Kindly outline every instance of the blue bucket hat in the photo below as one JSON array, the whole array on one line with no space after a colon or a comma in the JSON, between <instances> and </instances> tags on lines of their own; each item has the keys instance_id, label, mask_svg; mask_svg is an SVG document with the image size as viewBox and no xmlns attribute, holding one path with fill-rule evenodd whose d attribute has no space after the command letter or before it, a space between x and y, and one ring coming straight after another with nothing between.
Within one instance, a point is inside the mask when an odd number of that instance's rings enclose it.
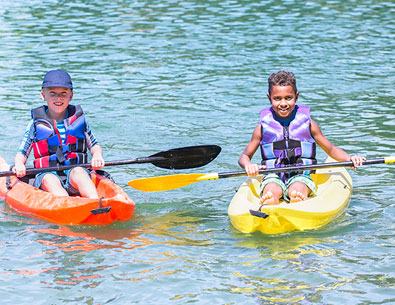
<instances>
[{"instance_id":1,"label":"blue bucket hat","mask_svg":"<svg viewBox=\"0 0 395 305\"><path fill-rule=\"evenodd\" d=\"M43 79L42 88L47 87L61 87L73 89L72 81L70 75L66 72L62 70L52 70L48 72L47 72Z\"/></svg>"}]
</instances>

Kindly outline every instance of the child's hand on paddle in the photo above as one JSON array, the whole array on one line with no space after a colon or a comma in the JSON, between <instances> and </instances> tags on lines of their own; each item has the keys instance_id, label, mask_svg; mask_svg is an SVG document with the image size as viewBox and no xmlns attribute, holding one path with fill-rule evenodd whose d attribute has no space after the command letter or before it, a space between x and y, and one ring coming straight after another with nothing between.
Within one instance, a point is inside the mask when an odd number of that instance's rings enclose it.
<instances>
[{"instance_id":1,"label":"child's hand on paddle","mask_svg":"<svg viewBox=\"0 0 395 305\"><path fill-rule=\"evenodd\" d=\"M351 156L351 160L353 163L353 167L350 168L355 169L356 169L360 166L363 165L363 162L366 161L366 158L361 156Z\"/></svg>"},{"instance_id":2,"label":"child's hand on paddle","mask_svg":"<svg viewBox=\"0 0 395 305\"><path fill-rule=\"evenodd\" d=\"M101 154L97 153L92 156L91 163L92 169L95 170L102 168L105 164L105 162Z\"/></svg>"},{"instance_id":3,"label":"child's hand on paddle","mask_svg":"<svg viewBox=\"0 0 395 305\"><path fill-rule=\"evenodd\" d=\"M257 176L259 174L259 170L262 169L266 169L266 166L262 165L254 164L251 163L245 166L245 170L248 176L253 177L253 176Z\"/></svg>"},{"instance_id":4,"label":"child's hand on paddle","mask_svg":"<svg viewBox=\"0 0 395 305\"><path fill-rule=\"evenodd\" d=\"M92 155L91 164L93 170L96 170L102 168L105 164L105 162L102 156L102 148L99 146L101 145L96 145L92 147L90 151Z\"/></svg>"},{"instance_id":5,"label":"child's hand on paddle","mask_svg":"<svg viewBox=\"0 0 395 305\"><path fill-rule=\"evenodd\" d=\"M14 167L12 169L13 173L16 174L17 177L22 177L26 175L26 168L24 164L22 163L16 163Z\"/></svg>"}]
</instances>

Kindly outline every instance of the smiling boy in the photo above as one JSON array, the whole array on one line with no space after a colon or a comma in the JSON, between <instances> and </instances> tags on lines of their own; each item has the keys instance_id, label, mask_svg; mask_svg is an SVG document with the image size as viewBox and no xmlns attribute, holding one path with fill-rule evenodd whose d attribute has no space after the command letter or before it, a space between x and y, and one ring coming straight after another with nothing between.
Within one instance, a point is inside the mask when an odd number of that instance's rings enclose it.
<instances>
[{"instance_id":1,"label":"smiling boy","mask_svg":"<svg viewBox=\"0 0 395 305\"><path fill-rule=\"evenodd\" d=\"M34 186L60 196L77 195L98 199L98 193L90 177L89 171L82 167L78 167L78 164L86 163L88 159L87 150L92 154L91 165L94 170L104 166L104 161L102 157L102 150L91 130L80 106L69 105L73 97L73 87L70 75L62 70L50 70L43 79L41 96L47 104L31 110L32 119L29 123L25 132L24 138L14 159L15 164L13 171L19 177L23 177L26 173L25 164L31 151L34 150L34 167L39 168L68 164L77 164L73 168L60 174L66 176L66 182L62 181L58 172L40 172L35 177Z\"/></svg>"},{"instance_id":2,"label":"smiling boy","mask_svg":"<svg viewBox=\"0 0 395 305\"><path fill-rule=\"evenodd\" d=\"M338 161L352 161L355 168L361 165L365 158L360 156L351 156L341 149L332 144L322 133L317 123L310 118L310 107L296 105L299 94L296 87L296 81L292 72L279 71L270 75L268 81L268 98L272 107L264 109L260 112L261 118L253 133L252 137L239 159L239 163L249 176L255 176L259 174L259 169L282 167L290 165L309 164L315 164L316 144L320 146L329 156ZM281 198L288 199L292 202L303 201L312 193L316 193L316 187L308 172L290 172L292 173L270 174L264 177L261 184L261 204L278 204ZM251 163L252 158L259 146L261 149L262 161L261 165Z\"/></svg>"}]
</instances>

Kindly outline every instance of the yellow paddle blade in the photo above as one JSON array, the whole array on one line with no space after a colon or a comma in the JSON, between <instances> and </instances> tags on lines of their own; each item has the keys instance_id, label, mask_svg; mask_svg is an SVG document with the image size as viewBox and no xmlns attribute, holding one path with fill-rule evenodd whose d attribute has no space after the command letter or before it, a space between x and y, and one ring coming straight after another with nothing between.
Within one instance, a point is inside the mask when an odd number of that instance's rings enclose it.
<instances>
[{"instance_id":1,"label":"yellow paddle blade","mask_svg":"<svg viewBox=\"0 0 395 305\"><path fill-rule=\"evenodd\" d=\"M128 185L138 190L146 192L164 191L171 190L192 184L199 181L208 180L213 180L218 179L218 173L210 173L208 174L182 174L163 176L154 177L137 179L129 181Z\"/></svg>"}]
</instances>

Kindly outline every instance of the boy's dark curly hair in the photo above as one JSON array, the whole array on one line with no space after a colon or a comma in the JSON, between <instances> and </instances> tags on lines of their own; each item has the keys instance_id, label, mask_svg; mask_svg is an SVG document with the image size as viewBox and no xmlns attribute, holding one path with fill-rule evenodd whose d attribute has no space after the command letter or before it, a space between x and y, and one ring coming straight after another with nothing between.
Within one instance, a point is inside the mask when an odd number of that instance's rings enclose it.
<instances>
[{"instance_id":1,"label":"boy's dark curly hair","mask_svg":"<svg viewBox=\"0 0 395 305\"><path fill-rule=\"evenodd\" d=\"M273 85L274 86L292 86L293 89L296 95L297 91L295 75L291 72L281 70L279 71L271 74L268 79L268 92L270 96L271 94Z\"/></svg>"}]
</instances>

